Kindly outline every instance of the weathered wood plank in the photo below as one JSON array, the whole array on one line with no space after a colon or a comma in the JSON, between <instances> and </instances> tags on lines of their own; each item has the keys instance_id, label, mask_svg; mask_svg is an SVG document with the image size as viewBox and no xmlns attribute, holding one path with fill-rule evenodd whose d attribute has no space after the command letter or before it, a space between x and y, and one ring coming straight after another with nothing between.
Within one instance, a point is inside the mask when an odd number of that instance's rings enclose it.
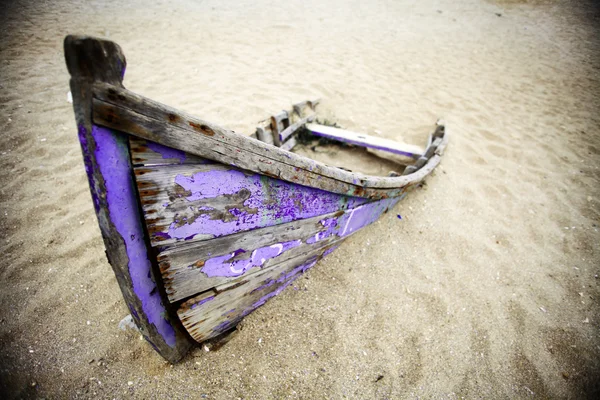
<instances>
[{"instance_id":1,"label":"weathered wood plank","mask_svg":"<svg viewBox=\"0 0 600 400\"><path fill-rule=\"evenodd\" d=\"M276 148L260 141L243 136L196 118L113 85L94 84L94 120L99 123L161 144L231 165L236 165L252 171L279 177L285 180L339 193L372 198L392 197L402 194L404 186L420 182L439 162L439 157L431 157L426 166L413 175L396 177L374 177L346 171ZM445 143L435 155L440 155ZM447 135L443 138L447 141Z\"/></svg>"},{"instance_id":2,"label":"weathered wood plank","mask_svg":"<svg viewBox=\"0 0 600 400\"><path fill-rule=\"evenodd\" d=\"M439 136L434 138L433 133L429 141L430 142L427 148L424 153L414 164L409 166L404 169L403 175L408 175L414 173L425 166L428 162L429 158L433 156L437 150L439 146L441 146L443 142L443 138Z\"/></svg>"},{"instance_id":3,"label":"weathered wood plank","mask_svg":"<svg viewBox=\"0 0 600 400\"><path fill-rule=\"evenodd\" d=\"M315 252L283 263L277 268L273 268L254 275L247 279L203 294L182 304L178 312L180 319L192 337L199 342L215 337L235 327L241 319L281 292L299 276L304 272L316 264L321 254L326 252L330 249L320 249Z\"/></svg>"},{"instance_id":4,"label":"weathered wood plank","mask_svg":"<svg viewBox=\"0 0 600 400\"><path fill-rule=\"evenodd\" d=\"M192 264L180 269L166 279L165 283L170 284L173 302L181 300L226 283L252 279L253 275L272 268L277 268L281 264L295 258L308 254L316 254L325 247L339 244L347 238L334 235L318 241L311 241L311 243L304 243L300 239L257 248L248 250L248 258L236 259L241 252L234 250L230 253L222 256L209 257L201 267L197 267L203 262L199 260L197 264Z\"/></svg>"},{"instance_id":5,"label":"weathered wood plank","mask_svg":"<svg viewBox=\"0 0 600 400\"><path fill-rule=\"evenodd\" d=\"M329 126L310 123L305 126L314 135L350 144L388 152L412 158L416 160L423 155L424 150L418 146L401 143L391 140L353 132Z\"/></svg>"},{"instance_id":6,"label":"weathered wood plank","mask_svg":"<svg viewBox=\"0 0 600 400\"><path fill-rule=\"evenodd\" d=\"M65 57L71 78L70 83L78 132L93 202L106 249L107 258L112 267L125 301L142 335L167 361L176 362L184 356L193 344L173 310L162 304L168 304L162 286L156 284L155 275L160 277L160 273L153 266L148 252L135 189L126 135L92 124L92 87L95 82L107 82L116 87L120 86L127 62L119 47L114 43L81 36L66 36L64 43Z\"/></svg>"},{"instance_id":7,"label":"weathered wood plank","mask_svg":"<svg viewBox=\"0 0 600 400\"><path fill-rule=\"evenodd\" d=\"M180 245L161 252L158 257L167 293L171 302L185 298L243 275L247 276L253 272L281 262L301 254L334 242L353 233L374 221L384 212L393 207L399 199L388 199L362 205L350 210L337 212L292 222L187 245Z\"/></svg>"},{"instance_id":8,"label":"weathered wood plank","mask_svg":"<svg viewBox=\"0 0 600 400\"><path fill-rule=\"evenodd\" d=\"M131 136L129 138L131 157L134 166L155 166L162 165L185 164L213 164L214 161L195 156L180 150L173 149L160 144Z\"/></svg>"},{"instance_id":9,"label":"weathered wood plank","mask_svg":"<svg viewBox=\"0 0 600 400\"><path fill-rule=\"evenodd\" d=\"M164 245L176 242L202 240L228 235L239 232L283 223L356 207L368 200L362 198L341 195L295 184L219 164L211 165L180 165L134 168L142 205L152 245Z\"/></svg>"},{"instance_id":10,"label":"weathered wood plank","mask_svg":"<svg viewBox=\"0 0 600 400\"><path fill-rule=\"evenodd\" d=\"M177 149L185 148L187 153L192 154L251 171L307 186L316 187L327 186L329 191L342 194L355 195L363 192L363 188L356 185L343 182L287 164L274 161L268 157L258 156L243 147L237 147L225 142L216 142L204 135L191 132L176 125L152 119L126 108L118 107L100 100L94 99L94 121L98 124L129 133L133 135ZM295 153L285 152L274 146L270 146L270 151L285 153L289 159L297 157ZM386 190L384 196L392 197L399 189ZM244 138L247 143L260 142L249 138ZM329 183L323 185L324 180Z\"/></svg>"},{"instance_id":11,"label":"weathered wood plank","mask_svg":"<svg viewBox=\"0 0 600 400\"><path fill-rule=\"evenodd\" d=\"M294 104L291 111L283 111L276 115L266 120L259 122L256 131L256 137L265 143L274 144L274 139L277 135L274 133L280 131L279 136L278 146L283 148L287 138L294 133L307 122L313 121L316 117L315 108L319 100L312 101L309 100ZM289 125L293 120L299 118L301 120ZM286 150L290 150L292 146L288 144Z\"/></svg>"}]
</instances>

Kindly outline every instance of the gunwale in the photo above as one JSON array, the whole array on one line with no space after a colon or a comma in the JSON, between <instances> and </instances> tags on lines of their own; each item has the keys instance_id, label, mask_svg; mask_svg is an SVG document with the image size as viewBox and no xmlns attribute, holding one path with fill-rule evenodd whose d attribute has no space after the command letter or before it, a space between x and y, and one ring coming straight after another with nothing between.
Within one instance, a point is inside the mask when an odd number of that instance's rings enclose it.
<instances>
[{"instance_id":1,"label":"gunwale","mask_svg":"<svg viewBox=\"0 0 600 400\"><path fill-rule=\"evenodd\" d=\"M435 132L441 140L433 153L420 168L410 174L394 177L369 176L358 172L350 172L283 149L251 137L240 134L135 93L121 86L103 82L92 83L93 108L92 117L95 123L201 157L207 158L254 172L299 184L337 193L373 199L377 199L400 196L406 188L420 182L435 169L440 162L449 137L444 125L438 125ZM236 155L232 158L231 151Z\"/></svg>"}]
</instances>

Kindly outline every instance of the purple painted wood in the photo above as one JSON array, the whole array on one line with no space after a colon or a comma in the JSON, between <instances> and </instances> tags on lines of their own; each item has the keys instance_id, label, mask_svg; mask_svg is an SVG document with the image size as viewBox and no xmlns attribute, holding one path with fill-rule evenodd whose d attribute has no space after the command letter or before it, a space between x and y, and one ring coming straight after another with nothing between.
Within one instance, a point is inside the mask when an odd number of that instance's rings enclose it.
<instances>
[{"instance_id":1,"label":"purple painted wood","mask_svg":"<svg viewBox=\"0 0 600 400\"><path fill-rule=\"evenodd\" d=\"M398 143L388 139L380 138L348 131L341 130L333 127L316 124L307 124L306 127L313 135L349 144L383 151L415 159L417 159L425 152L416 146Z\"/></svg>"},{"instance_id":2,"label":"purple painted wood","mask_svg":"<svg viewBox=\"0 0 600 400\"><path fill-rule=\"evenodd\" d=\"M208 258L200 270L208 277L235 277L243 275L250 269L254 267L262 267L267 261L281 256L304 243L310 245L324 240L332 236L343 237L347 236L372 223L386 210L393 207L400 199L396 198L377 201L359 206L347 211L340 216L324 218L318 222L324 230L304 238L252 249L237 249L228 254Z\"/></svg>"},{"instance_id":3,"label":"purple painted wood","mask_svg":"<svg viewBox=\"0 0 600 400\"><path fill-rule=\"evenodd\" d=\"M132 162L134 166L144 165L151 166L181 164L212 164L214 161L192 155L181 150L174 149L154 142L134 137L130 137L130 150Z\"/></svg>"},{"instance_id":4,"label":"purple painted wood","mask_svg":"<svg viewBox=\"0 0 600 400\"><path fill-rule=\"evenodd\" d=\"M307 218L341 210L351 209L370 200L369 199L342 195L291 183L262 175L247 172L231 167L216 164L207 166L190 165L153 168L142 167L136 170L136 176L144 210L144 214L153 245L164 245L182 241L203 240Z\"/></svg>"},{"instance_id":5,"label":"purple painted wood","mask_svg":"<svg viewBox=\"0 0 600 400\"><path fill-rule=\"evenodd\" d=\"M104 189L105 201L108 207L109 216L124 244L128 258L127 270L131 279L133 290L140 301L142 309L147 317L148 323L154 325L158 333L171 348L176 346L176 336L174 328L166 317L167 313L163 306L157 285L152 279L151 263L145 242L141 216L138 206L137 195L133 179L132 169L130 163L126 136L112 130L94 125L92 129L92 134L95 144L94 158L104 179ZM139 321L136 309L131 309L132 315Z\"/></svg>"},{"instance_id":6,"label":"purple painted wood","mask_svg":"<svg viewBox=\"0 0 600 400\"><path fill-rule=\"evenodd\" d=\"M283 290L305 271L313 266L320 258L331 253L339 244L341 240L377 220L385 212L394 206L401 199L396 198L376 201L358 206L338 217L326 217L319 222L325 230L315 235L311 235L303 240L299 240L256 249L249 258L236 261L230 260L247 251L240 249L225 256L209 259L215 263L205 263L202 271L214 276L238 277L215 288L185 302L178 312L182 322L188 331L196 340L201 341L217 336L233 327L244 317ZM263 264L267 259L256 259L262 255L271 258L277 263L249 276L247 271L250 266ZM301 254L295 254L292 258L286 259L285 254L294 252L304 244L306 251ZM280 258L285 258L282 262L275 261ZM337 238L335 242L330 241Z\"/></svg>"}]
</instances>

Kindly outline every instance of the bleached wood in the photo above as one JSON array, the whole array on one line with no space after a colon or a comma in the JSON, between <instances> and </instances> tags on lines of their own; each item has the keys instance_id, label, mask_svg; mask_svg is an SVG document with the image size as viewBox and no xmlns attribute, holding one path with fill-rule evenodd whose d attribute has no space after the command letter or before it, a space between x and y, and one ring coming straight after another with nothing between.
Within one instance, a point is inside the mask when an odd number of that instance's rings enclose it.
<instances>
[{"instance_id":1,"label":"bleached wood","mask_svg":"<svg viewBox=\"0 0 600 400\"><path fill-rule=\"evenodd\" d=\"M299 129L308 123L313 121L315 117L314 115L303 118L290 126L289 125L286 129L279 133L279 139L282 144L280 147L282 147L286 140L292 135Z\"/></svg>"},{"instance_id":2,"label":"bleached wood","mask_svg":"<svg viewBox=\"0 0 600 400\"><path fill-rule=\"evenodd\" d=\"M367 200L318 191L311 188L302 187L221 164L197 165L179 165L148 167L138 167L134 169L140 198L152 246L163 246L182 241L188 242L211 239L214 235L188 227L177 230L183 226L195 223L199 219L206 221L207 218L227 230L221 223L231 223L230 228L238 231L246 230L288 222L292 219L311 217L320 214L351 208ZM221 194L205 195L199 192L189 192L177 182L199 183L210 192L220 191ZM236 186L235 190L219 186L222 182L207 180L210 176L216 174ZM238 212L258 215L252 222L244 222L247 218L231 213L232 208ZM286 202L288 210L284 212L278 207L281 200ZM252 209L246 206L248 199L252 202ZM203 227L205 224L196 224L195 227ZM176 234L185 230L184 236ZM229 231L220 235L236 233ZM175 235L172 229L175 223Z\"/></svg>"},{"instance_id":3,"label":"bleached wood","mask_svg":"<svg viewBox=\"0 0 600 400\"><path fill-rule=\"evenodd\" d=\"M247 258L256 249L270 245L309 238L326 229L320 222L324 219L338 217L344 214L344 212L335 212L306 219L298 220L283 224L262 228L204 241L199 241L188 244L179 244L159 253L158 258L160 267L165 284L165 288L171 302L177 301L226 282L238 278L220 277L209 277L201 271L201 268L190 268L190 266L201 265L209 258L217 257L228 254L239 249L245 249ZM258 271L286 259L291 255L300 254L313 248L328 244L341 238L333 236L312 245L303 244L273 259L269 260L261 267L255 267L247 271L243 276L249 276L254 271Z\"/></svg>"},{"instance_id":4,"label":"bleached wood","mask_svg":"<svg viewBox=\"0 0 600 400\"><path fill-rule=\"evenodd\" d=\"M413 145L396 142L391 140L358 133L329 126L310 123L305 127L315 135L342 142L363 147L371 148L376 150L385 151L417 159L424 153L423 149L417 146Z\"/></svg>"},{"instance_id":5,"label":"bleached wood","mask_svg":"<svg viewBox=\"0 0 600 400\"><path fill-rule=\"evenodd\" d=\"M80 138L100 226L106 244L108 256L129 307L136 316L142 332L161 354L172 362L180 359L190 347L190 340L174 313L176 303L190 296L197 296L182 304L177 313L187 330L198 340L215 337L234 326L244 316L299 275L303 268L313 264L327 251L355 230L367 225L405 194L407 188L423 179L437 165L448 138L440 124L432 136L436 144L418 159L413 175L394 178L373 177L341 170L289 152L295 141L293 131L305 123L301 120L293 123L296 117L308 120L305 111L314 108L316 101L297 104L292 112L283 112L273 117L268 126L259 127L255 135L266 141L275 134L285 144L280 148L238 134L130 92L121 86L125 60L116 44L90 38L68 37L65 44ZM155 242L163 249L159 256L164 276L157 269L156 252L145 239L146 234L169 225L157 204L165 209L186 193L162 191L155 178L168 177L172 186L173 172L196 170L224 171L241 167L246 175L256 173L296 184L324 190L328 192L374 199L394 198L373 203L377 212L351 214L339 236L331 231L308 244L307 237L323 230L320 220L338 213L330 213L286 223L273 219L274 225L219 237L195 235L193 243ZM238 258L237 246L244 242L247 252L279 241L287 237L297 237L302 244L279 253L238 277L209 280L198 278L202 272L188 273L190 259L198 266L209 257L215 257L215 249ZM106 160L118 160L114 170L127 171L111 183L109 195L122 192L134 200L117 209L108 210L106 181L94 158L95 138L91 131L94 124L115 130L102 129L107 135L120 141L119 154L101 155ZM206 200L229 211L229 201L234 201L233 210L243 206L243 199L238 199L241 190L228 197L219 195ZM148 231L144 233L135 196L131 163L138 165L134 170ZM165 321L173 326L176 336L173 343L165 343L164 326L157 332L156 325ZM139 226L134 235L125 234L114 223L125 217L129 226ZM186 207L185 200L170 208L172 222ZM152 303L151 309L140 304L141 297L155 296L162 304ZM177 283L172 299L167 299L163 285ZM145 243L133 253L129 254L124 242ZM148 268L131 270L133 259L144 261ZM145 279L143 287L134 288L132 277ZM179 151L151 147L147 140ZM207 159L228 165L202 165ZM126 135L131 135L129 148ZM103 161L104 169L111 166ZM132 214L138 219L131 221Z\"/></svg>"},{"instance_id":6,"label":"bleached wood","mask_svg":"<svg viewBox=\"0 0 600 400\"><path fill-rule=\"evenodd\" d=\"M286 142L282 144L280 148L283 150L290 151L296 146L297 142L296 138L294 137L290 137Z\"/></svg>"},{"instance_id":7,"label":"bleached wood","mask_svg":"<svg viewBox=\"0 0 600 400\"><path fill-rule=\"evenodd\" d=\"M281 136L280 132L284 131L288 127L290 126L290 114L285 110L271 117L271 129L273 137L273 142L275 146L280 147L282 143Z\"/></svg>"}]
</instances>

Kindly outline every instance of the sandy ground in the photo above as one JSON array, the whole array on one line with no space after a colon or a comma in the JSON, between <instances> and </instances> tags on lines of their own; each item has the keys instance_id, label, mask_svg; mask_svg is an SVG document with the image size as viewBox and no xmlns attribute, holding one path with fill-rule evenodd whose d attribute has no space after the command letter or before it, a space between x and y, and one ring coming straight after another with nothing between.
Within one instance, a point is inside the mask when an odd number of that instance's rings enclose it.
<instances>
[{"instance_id":1,"label":"sandy ground","mask_svg":"<svg viewBox=\"0 0 600 400\"><path fill-rule=\"evenodd\" d=\"M315 398L593 398L600 393L599 285L600 263L600 76L599 11L587 2L441 0L437 1L153 1L81 1L6 2L0 17L0 248L5 261L0 268L0 389L2 398ZM322 108L349 129L420 143L436 119L443 115L453 135L442 165L427 182L377 223L355 235L292 287L246 319L237 337L217 352L193 351L181 364L169 366L133 331L120 331L116 324L128 314L111 269L106 260L85 177L71 106L67 101L68 79L62 52L62 38L69 33L83 33L111 38L122 46L129 63L124 85L139 93L242 132L252 132L256 122L294 102L316 97L325 99Z\"/></svg>"}]
</instances>

